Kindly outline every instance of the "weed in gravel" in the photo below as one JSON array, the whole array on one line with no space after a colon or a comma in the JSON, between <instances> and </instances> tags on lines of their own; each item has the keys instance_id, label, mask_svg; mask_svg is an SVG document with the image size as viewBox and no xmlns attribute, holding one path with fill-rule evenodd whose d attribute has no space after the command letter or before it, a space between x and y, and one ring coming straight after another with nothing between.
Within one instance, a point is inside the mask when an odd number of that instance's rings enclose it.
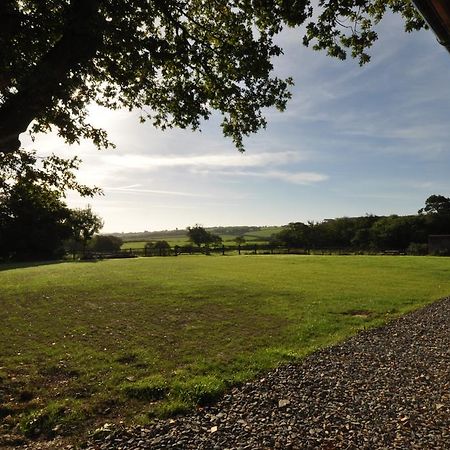
<instances>
[{"instance_id":1,"label":"weed in gravel","mask_svg":"<svg viewBox=\"0 0 450 450\"><path fill-rule=\"evenodd\" d=\"M166 418L171 417L185 413L192 409L192 405L179 399L170 399L163 403L157 404L153 406L150 410L148 414L149 420L155 417L162 418Z\"/></svg>"},{"instance_id":2,"label":"weed in gravel","mask_svg":"<svg viewBox=\"0 0 450 450\"><path fill-rule=\"evenodd\" d=\"M33 437L43 436L48 438L58 434L64 434L78 427L85 419L85 415L79 405L75 405L65 402L53 402L41 409L29 413L23 417L20 423L20 427L25 436L35 438Z\"/></svg>"},{"instance_id":3,"label":"weed in gravel","mask_svg":"<svg viewBox=\"0 0 450 450\"><path fill-rule=\"evenodd\" d=\"M225 383L220 379L211 375L207 375L203 376L197 376L184 380L176 380L172 383L171 390L171 397L178 398L184 403L194 405L205 405L217 400L224 391L226 387Z\"/></svg>"},{"instance_id":4,"label":"weed in gravel","mask_svg":"<svg viewBox=\"0 0 450 450\"><path fill-rule=\"evenodd\" d=\"M155 401L164 398L168 390L167 380L161 374L156 374L134 382L123 383L122 390L128 398L150 401Z\"/></svg>"}]
</instances>

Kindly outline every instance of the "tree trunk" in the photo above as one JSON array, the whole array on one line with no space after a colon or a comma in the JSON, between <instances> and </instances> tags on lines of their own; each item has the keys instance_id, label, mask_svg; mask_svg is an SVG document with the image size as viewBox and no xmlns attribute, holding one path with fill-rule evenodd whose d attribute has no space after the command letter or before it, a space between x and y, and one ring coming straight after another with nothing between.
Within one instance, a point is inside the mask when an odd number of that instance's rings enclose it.
<instances>
[{"instance_id":1,"label":"tree trunk","mask_svg":"<svg viewBox=\"0 0 450 450\"><path fill-rule=\"evenodd\" d=\"M98 11L99 0L72 0L67 20L61 37L53 46L20 82L17 93L7 97L6 101L0 106L0 153L12 153L20 147L19 135L25 132L31 122L45 113L46 109L56 104L59 99L59 95L66 90L65 83L72 72L83 73L83 68L94 57L100 46L101 40L101 29Z\"/></svg>"}]
</instances>

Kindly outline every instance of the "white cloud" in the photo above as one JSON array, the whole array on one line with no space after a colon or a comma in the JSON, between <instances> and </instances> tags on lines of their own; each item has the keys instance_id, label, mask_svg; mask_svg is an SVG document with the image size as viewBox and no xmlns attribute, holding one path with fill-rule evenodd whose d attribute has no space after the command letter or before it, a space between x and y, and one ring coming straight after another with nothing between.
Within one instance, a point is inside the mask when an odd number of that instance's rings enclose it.
<instances>
[{"instance_id":1,"label":"white cloud","mask_svg":"<svg viewBox=\"0 0 450 450\"><path fill-rule=\"evenodd\" d=\"M319 182L326 181L329 177L325 174L313 172L292 172L294 173L286 172L276 171L266 173L266 176L288 182L303 185L307 185Z\"/></svg>"},{"instance_id":2,"label":"white cloud","mask_svg":"<svg viewBox=\"0 0 450 450\"><path fill-rule=\"evenodd\" d=\"M204 175L224 175L230 177L255 177L267 179L273 179L289 183L301 185L308 185L326 180L330 177L324 174L313 172L291 172L284 170L270 171L256 171L240 170L236 171L230 170L203 170L201 169L195 172Z\"/></svg>"},{"instance_id":3,"label":"white cloud","mask_svg":"<svg viewBox=\"0 0 450 450\"><path fill-rule=\"evenodd\" d=\"M275 152L244 154L239 153L227 154L188 154L180 156L175 154L167 155L155 155L149 154L145 155L137 154L110 154L105 157L109 164L120 167L124 169L135 169L150 170L154 169L175 167L208 168L243 167L263 167L275 165L291 164L305 159L305 155L299 152L289 151L283 152Z\"/></svg>"},{"instance_id":4,"label":"white cloud","mask_svg":"<svg viewBox=\"0 0 450 450\"><path fill-rule=\"evenodd\" d=\"M148 189L138 184L133 185L121 187L107 187L103 188L104 191L109 192L123 193L142 194L153 194L167 196L165 195L174 196L191 197L208 198L212 198L213 196L206 194L193 193L189 192L174 191L158 190L152 189Z\"/></svg>"}]
</instances>

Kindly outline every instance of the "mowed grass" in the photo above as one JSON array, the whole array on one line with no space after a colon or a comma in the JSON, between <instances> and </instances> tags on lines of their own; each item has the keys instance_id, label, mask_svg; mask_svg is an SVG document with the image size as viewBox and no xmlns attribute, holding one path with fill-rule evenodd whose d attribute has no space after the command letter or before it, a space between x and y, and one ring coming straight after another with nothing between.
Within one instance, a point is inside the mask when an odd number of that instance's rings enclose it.
<instances>
[{"instance_id":1,"label":"mowed grass","mask_svg":"<svg viewBox=\"0 0 450 450\"><path fill-rule=\"evenodd\" d=\"M214 400L229 386L249 379L278 364L299 359L318 348L337 342L365 327L371 327L437 299L450 294L450 259L426 257L324 256L240 256L226 257L188 256L90 262L73 262L28 266L0 266L0 416L4 421L0 432L11 432L16 425L28 436L57 433L77 433L97 423L115 420L144 423L153 417L173 414Z\"/></svg>"}]
</instances>

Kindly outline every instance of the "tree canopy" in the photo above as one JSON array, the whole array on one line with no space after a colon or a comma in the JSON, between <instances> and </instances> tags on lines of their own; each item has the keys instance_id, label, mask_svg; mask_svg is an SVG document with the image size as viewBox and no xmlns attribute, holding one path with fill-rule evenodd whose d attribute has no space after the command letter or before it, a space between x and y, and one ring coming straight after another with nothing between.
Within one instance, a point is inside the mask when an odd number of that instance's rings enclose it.
<instances>
[{"instance_id":1,"label":"tree canopy","mask_svg":"<svg viewBox=\"0 0 450 450\"><path fill-rule=\"evenodd\" d=\"M10 190L7 197L0 200L0 258L21 260L44 259L50 259L61 256L64 252L62 241L70 237L70 229L67 224L68 209L57 193L42 186L26 182L21 178Z\"/></svg>"},{"instance_id":2,"label":"tree canopy","mask_svg":"<svg viewBox=\"0 0 450 450\"><path fill-rule=\"evenodd\" d=\"M425 207L418 210L419 214L433 214L437 215L438 214L450 216L450 198L446 197L442 195L432 195L426 199L425 203Z\"/></svg>"},{"instance_id":3,"label":"tree canopy","mask_svg":"<svg viewBox=\"0 0 450 450\"><path fill-rule=\"evenodd\" d=\"M221 237L208 231L200 225L196 224L195 226L187 228L187 236L191 242L199 247L202 245L209 246L210 244L215 245L221 245L222 241Z\"/></svg>"},{"instance_id":4,"label":"tree canopy","mask_svg":"<svg viewBox=\"0 0 450 450\"><path fill-rule=\"evenodd\" d=\"M69 214L69 220L68 220L71 230L72 238L75 242L80 244L84 253L85 253L88 241L102 228L104 224L102 219L92 211L92 210L89 204L86 208L80 208L72 209Z\"/></svg>"},{"instance_id":5,"label":"tree canopy","mask_svg":"<svg viewBox=\"0 0 450 450\"><path fill-rule=\"evenodd\" d=\"M50 259L60 257L64 252L63 242L75 233L75 217L79 216L79 211L69 209L65 202L65 197L68 190L73 190L84 196L92 196L102 191L97 188L91 188L77 182L74 171L78 168L79 160L75 157L68 160L53 156L45 158L38 158L34 152L28 152L21 150L13 154L6 155L0 168L0 258L21 260L38 259Z\"/></svg>"},{"instance_id":6,"label":"tree canopy","mask_svg":"<svg viewBox=\"0 0 450 450\"><path fill-rule=\"evenodd\" d=\"M0 153L14 153L20 146L19 135L31 125L31 132L47 131L53 126L68 143L78 142L82 138L90 138L98 147L111 145L105 132L87 123L87 106L92 103L114 109L121 108L141 110L141 121L150 120L155 127L176 127L196 129L215 110L223 114L222 127L224 135L231 138L239 149L243 151L243 137L265 126L264 108L273 106L283 111L290 96L291 78L281 79L273 75L273 60L283 52L274 40L285 26L293 27L306 24L304 44L344 60L348 52L362 64L370 60L367 50L377 38L374 27L388 9L404 16L407 32L425 25L409 0L319 0L318 5L308 0L64 0L1 0L0 5Z\"/></svg>"}]
</instances>

